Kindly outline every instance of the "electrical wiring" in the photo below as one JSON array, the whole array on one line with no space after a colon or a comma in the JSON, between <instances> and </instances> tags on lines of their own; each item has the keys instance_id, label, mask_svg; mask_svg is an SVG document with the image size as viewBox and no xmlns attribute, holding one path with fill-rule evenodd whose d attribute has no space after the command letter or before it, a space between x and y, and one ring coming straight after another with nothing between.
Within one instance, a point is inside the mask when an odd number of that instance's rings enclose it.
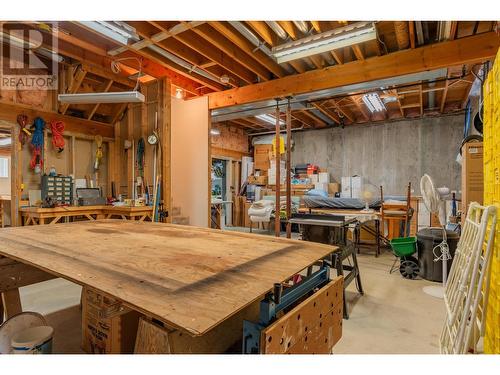
<instances>
[{"instance_id":1,"label":"electrical wiring","mask_svg":"<svg viewBox=\"0 0 500 375\"><path fill-rule=\"evenodd\" d=\"M142 59L140 59L136 57L127 57L125 58L120 58L112 61L111 64L111 69L113 73L117 74L121 72L121 68L119 64L119 62L130 60L134 60L138 62L139 66L139 70L137 78L135 88L134 86L134 91L138 91L140 81L139 80L142 74Z\"/></svg>"}]
</instances>

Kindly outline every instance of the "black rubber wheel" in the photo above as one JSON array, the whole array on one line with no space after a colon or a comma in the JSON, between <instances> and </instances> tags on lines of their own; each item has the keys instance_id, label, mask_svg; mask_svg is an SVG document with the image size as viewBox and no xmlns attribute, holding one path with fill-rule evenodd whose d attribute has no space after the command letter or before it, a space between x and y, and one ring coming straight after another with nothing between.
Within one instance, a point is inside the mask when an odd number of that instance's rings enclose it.
<instances>
[{"instance_id":1,"label":"black rubber wheel","mask_svg":"<svg viewBox=\"0 0 500 375\"><path fill-rule=\"evenodd\" d=\"M415 257L411 256L406 256L401 258L400 265L399 269L402 276L408 279L415 279L419 274L419 268L418 261Z\"/></svg>"}]
</instances>

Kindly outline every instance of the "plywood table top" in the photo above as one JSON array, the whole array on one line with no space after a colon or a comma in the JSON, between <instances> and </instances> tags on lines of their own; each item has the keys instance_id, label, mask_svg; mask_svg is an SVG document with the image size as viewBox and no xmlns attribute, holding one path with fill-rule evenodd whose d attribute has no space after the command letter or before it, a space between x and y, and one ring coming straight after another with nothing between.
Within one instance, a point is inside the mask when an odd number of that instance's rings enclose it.
<instances>
[{"instance_id":1,"label":"plywood table top","mask_svg":"<svg viewBox=\"0 0 500 375\"><path fill-rule=\"evenodd\" d=\"M167 224L114 220L103 220L55 225L7 228L0 231L0 254L41 269L79 284L89 286L120 300L129 307L161 321L171 326L183 329L194 335L201 335L253 302L261 298L272 289L274 283L285 280L332 252L335 248L328 245L257 235Z\"/></svg>"}]
</instances>

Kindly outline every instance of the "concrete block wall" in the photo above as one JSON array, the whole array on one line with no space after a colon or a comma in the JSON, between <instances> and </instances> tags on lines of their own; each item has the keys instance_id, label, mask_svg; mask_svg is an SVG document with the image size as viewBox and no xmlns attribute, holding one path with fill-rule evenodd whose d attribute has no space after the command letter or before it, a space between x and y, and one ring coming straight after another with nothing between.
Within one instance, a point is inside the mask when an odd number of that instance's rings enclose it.
<instances>
[{"instance_id":1,"label":"concrete block wall","mask_svg":"<svg viewBox=\"0 0 500 375\"><path fill-rule=\"evenodd\" d=\"M447 186L459 193L461 184L461 166L455 161L462 140L464 119L464 114L457 115L361 125L347 126L343 129L337 128L298 132L292 133L295 144L292 154L292 164L313 163L327 169L333 179L340 182L340 176L360 175L376 186L383 185L385 194L405 195L407 183L411 181L414 188L414 194L420 194L419 182L422 175L427 172L434 180L437 186Z\"/></svg>"}]
</instances>

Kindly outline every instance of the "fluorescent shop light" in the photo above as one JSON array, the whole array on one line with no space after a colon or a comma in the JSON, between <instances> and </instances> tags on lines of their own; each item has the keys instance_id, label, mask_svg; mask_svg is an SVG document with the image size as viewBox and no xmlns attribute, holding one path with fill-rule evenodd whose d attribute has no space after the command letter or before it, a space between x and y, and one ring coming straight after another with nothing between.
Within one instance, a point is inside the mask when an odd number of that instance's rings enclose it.
<instances>
[{"instance_id":1,"label":"fluorescent shop light","mask_svg":"<svg viewBox=\"0 0 500 375\"><path fill-rule=\"evenodd\" d=\"M256 118L273 125L276 125L276 118L273 116L266 114L262 114L255 116ZM279 121L280 125L284 125L285 124L283 120L281 120Z\"/></svg>"},{"instance_id":2,"label":"fluorescent shop light","mask_svg":"<svg viewBox=\"0 0 500 375\"><path fill-rule=\"evenodd\" d=\"M134 28L123 22L91 21L79 21L80 24L98 33L123 45L127 45L129 40L139 40Z\"/></svg>"},{"instance_id":3,"label":"fluorescent shop light","mask_svg":"<svg viewBox=\"0 0 500 375\"><path fill-rule=\"evenodd\" d=\"M369 93L371 94L367 94L363 95L362 99L365 104L372 113L376 112L380 112L386 110L384 103L381 100L378 94L376 93Z\"/></svg>"},{"instance_id":4,"label":"fluorescent shop light","mask_svg":"<svg viewBox=\"0 0 500 375\"><path fill-rule=\"evenodd\" d=\"M137 91L126 91L124 92L117 92L95 93L66 94L59 94L58 99L61 103L80 104L114 103L136 103L145 101L144 95Z\"/></svg>"},{"instance_id":5,"label":"fluorescent shop light","mask_svg":"<svg viewBox=\"0 0 500 375\"><path fill-rule=\"evenodd\" d=\"M376 39L377 37L375 26L373 22L359 22L347 26L335 29L329 31L286 43L273 48L273 54L279 64L281 63L322 53Z\"/></svg>"}]
</instances>

